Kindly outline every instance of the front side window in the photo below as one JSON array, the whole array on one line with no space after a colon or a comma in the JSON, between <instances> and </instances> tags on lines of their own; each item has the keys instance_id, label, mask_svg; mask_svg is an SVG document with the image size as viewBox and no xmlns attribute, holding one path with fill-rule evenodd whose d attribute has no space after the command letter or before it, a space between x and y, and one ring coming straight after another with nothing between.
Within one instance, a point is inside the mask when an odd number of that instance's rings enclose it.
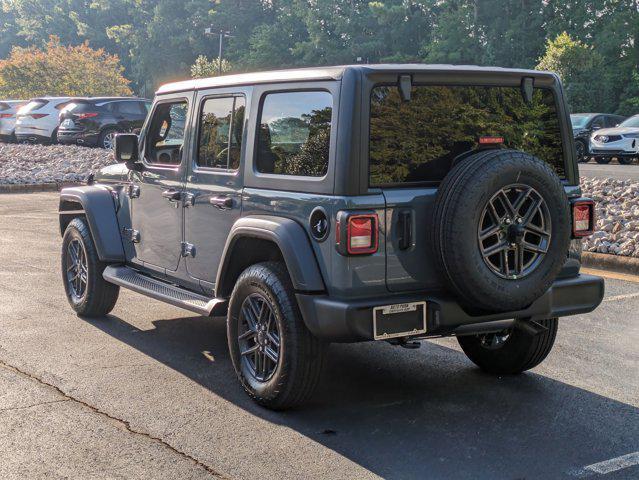
<instances>
[{"instance_id":1,"label":"front side window","mask_svg":"<svg viewBox=\"0 0 639 480\"><path fill-rule=\"evenodd\" d=\"M564 176L564 162L560 128L554 97L550 89L534 89L532 103L526 103L519 87L463 86L417 86L413 85L410 101L403 101L396 86L382 86L373 88L371 96L369 162L369 182L371 186L441 181L451 168L454 159L462 154L480 148L481 139L487 137L499 139L505 147L527 152L540 158L553 167L559 176Z\"/></svg>"},{"instance_id":2,"label":"front side window","mask_svg":"<svg viewBox=\"0 0 639 480\"><path fill-rule=\"evenodd\" d=\"M263 101L259 124L258 145L256 156L256 170L261 173L314 177L322 177L327 173L329 158L332 109L332 95L325 91L304 91L267 94Z\"/></svg>"},{"instance_id":3,"label":"front side window","mask_svg":"<svg viewBox=\"0 0 639 480\"><path fill-rule=\"evenodd\" d=\"M181 164L182 148L184 141L185 130L188 108L188 104L184 99L179 101L167 103L161 103L157 105L153 115L147 135L147 146L146 159L150 164L173 165Z\"/></svg>"},{"instance_id":4,"label":"front side window","mask_svg":"<svg viewBox=\"0 0 639 480\"><path fill-rule=\"evenodd\" d=\"M245 101L243 97L206 98L201 109L198 146L197 165L201 167L219 168L231 170L239 169L244 120L245 106Z\"/></svg>"}]
</instances>

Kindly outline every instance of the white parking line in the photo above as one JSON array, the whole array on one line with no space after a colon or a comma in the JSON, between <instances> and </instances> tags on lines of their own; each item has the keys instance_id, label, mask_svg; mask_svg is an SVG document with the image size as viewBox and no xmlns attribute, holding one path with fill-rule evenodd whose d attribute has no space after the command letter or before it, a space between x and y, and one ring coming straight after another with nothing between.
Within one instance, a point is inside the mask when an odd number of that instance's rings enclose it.
<instances>
[{"instance_id":1,"label":"white parking line","mask_svg":"<svg viewBox=\"0 0 639 480\"><path fill-rule=\"evenodd\" d=\"M620 300L632 298L639 297L639 292L633 292L635 293L624 294L608 297L603 299L604 303L605 302Z\"/></svg>"},{"instance_id":2,"label":"white parking line","mask_svg":"<svg viewBox=\"0 0 639 480\"><path fill-rule=\"evenodd\" d=\"M631 467L639 464L639 451L635 452L586 466L576 471L572 472L574 476L583 477L595 474L603 475L623 469Z\"/></svg>"}]
</instances>

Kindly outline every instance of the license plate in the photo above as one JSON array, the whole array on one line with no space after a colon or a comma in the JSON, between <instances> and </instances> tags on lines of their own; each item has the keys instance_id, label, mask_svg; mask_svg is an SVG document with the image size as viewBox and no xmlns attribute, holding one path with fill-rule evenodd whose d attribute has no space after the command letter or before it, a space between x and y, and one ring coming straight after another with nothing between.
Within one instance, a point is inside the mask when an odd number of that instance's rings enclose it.
<instances>
[{"instance_id":1,"label":"license plate","mask_svg":"<svg viewBox=\"0 0 639 480\"><path fill-rule=\"evenodd\" d=\"M417 335L426 333L426 301L408 303L396 304L377 307L373 308L373 322L374 336L375 340L382 340L392 338Z\"/></svg>"}]
</instances>

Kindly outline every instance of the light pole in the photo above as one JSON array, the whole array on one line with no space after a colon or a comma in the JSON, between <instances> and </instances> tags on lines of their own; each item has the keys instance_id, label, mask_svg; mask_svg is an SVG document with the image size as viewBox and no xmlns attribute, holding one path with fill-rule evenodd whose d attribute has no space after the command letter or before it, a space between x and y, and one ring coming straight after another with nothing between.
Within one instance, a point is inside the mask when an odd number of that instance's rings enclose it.
<instances>
[{"instance_id":1,"label":"light pole","mask_svg":"<svg viewBox=\"0 0 639 480\"><path fill-rule=\"evenodd\" d=\"M223 45L223 38L233 38L229 31L219 30L219 40L218 63L218 75L221 76L222 74L222 67ZM214 31L212 27L205 28L205 35L215 35Z\"/></svg>"}]
</instances>

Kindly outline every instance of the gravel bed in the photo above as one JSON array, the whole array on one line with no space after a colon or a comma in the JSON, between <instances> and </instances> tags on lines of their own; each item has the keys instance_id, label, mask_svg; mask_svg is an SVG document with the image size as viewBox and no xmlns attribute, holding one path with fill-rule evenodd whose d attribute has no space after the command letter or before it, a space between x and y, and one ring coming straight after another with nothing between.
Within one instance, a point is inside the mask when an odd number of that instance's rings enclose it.
<instances>
[{"instance_id":1,"label":"gravel bed","mask_svg":"<svg viewBox=\"0 0 639 480\"><path fill-rule=\"evenodd\" d=\"M112 150L74 146L53 145L49 146L9 144L0 143L0 184L32 184L78 182L85 180L89 173L103 166L114 163ZM596 211L597 221L595 233L583 242L584 251L604 253L626 256L639 257L639 182L624 180L582 178L583 195L593 198L597 203Z\"/></svg>"},{"instance_id":2,"label":"gravel bed","mask_svg":"<svg viewBox=\"0 0 639 480\"><path fill-rule=\"evenodd\" d=\"M582 178L581 182L584 195L594 199L596 203L596 229L594 234L583 242L584 251L612 254L639 258L639 182L626 180Z\"/></svg>"},{"instance_id":3,"label":"gravel bed","mask_svg":"<svg viewBox=\"0 0 639 480\"><path fill-rule=\"evenodd\" d=\"M83 181L91 171L97 170L103 166L114 163L113 151L108 150L76 146L54 145L49 146L0 143L0 185L15 184L33 184L75 182Z\"/></svg>"}]
</instances>

